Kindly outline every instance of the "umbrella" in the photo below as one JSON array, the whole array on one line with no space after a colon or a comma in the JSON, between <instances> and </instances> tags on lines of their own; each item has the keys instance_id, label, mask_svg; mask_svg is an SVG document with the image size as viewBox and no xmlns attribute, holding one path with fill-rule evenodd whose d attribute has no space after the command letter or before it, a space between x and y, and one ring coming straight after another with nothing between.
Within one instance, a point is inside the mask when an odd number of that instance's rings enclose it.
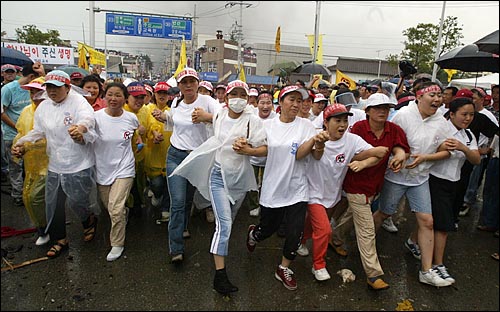
<instances>
[{"instance_id":1,"label":"umbrella","mask_svg":"<svg viewBox=\"0 0 500 312\"><path fill-rule=\"evenodd\" d=\"M478 46L479 51L487 52L491 53L498 54L500 53L499 44L499 30L496 30L490 34L480 39L474 43Z\"/></svg>"},{"instance_id":2,"label":"umbrella","mask_svg":"<svg viewBox=\"0 0 500 312\"><path fill-rule=\"evenodd\" d=\"M320 74L328 76L331 76L332 74L329 69L325 66L320 64L314 63L307 63L299 66L293 70L293 72L303 74L312 74L312 75L316 74Z\"/></svg>"},{"instance_id":3,"label":"umbrella","mask_svg":"<svg viewBox=\"0 0 500 312\"><path fill-rule=\"evenodd\" d=\"M60 70L61 70L65 72L69 75L70 75L75 72L79 72L84 76L86 76L90 74L89 71L86 70L75 65L64 65L57 68L55 69Z\"/></svg>"},{"instance_id":4,"label":"umbrella","mask_svg":"<svg viewBox=\"0 0 500 312\"><path fill-rule=\"evenodd\" d=\"M268 72L269 73L273 72L273 74L278 73L278 75L281 71L282 70L287 71L291 71L297 68L300 64L300 62L293 60L289 61L286 61L272 65Z\"/></svg>"},{"instance_id":5,"label":"umbrella","mask_svg":"<svg viewBox=\"0 0 500 312\"><path fill-rule=\"evenodd\" d=\"M490 53L479 51L477 46L474 43L466 46L456 48L438 58L435 62L438 65L443 69L455 69L467 72L480 72L484 71L495 72L499 72L499 57Z\"/></svg>"},{"instance_id":6,"label":"umbrella","mask_svg":"<svg viewBox=\"0 0 500 312\"><path fill-rule=\"evenodd\" d=\"M27 55L20 51L11 48L1 47L1 64L10 64L19 66L23 66L30 63L34 63L33 62Z\"/></svg>"}]
</instances>

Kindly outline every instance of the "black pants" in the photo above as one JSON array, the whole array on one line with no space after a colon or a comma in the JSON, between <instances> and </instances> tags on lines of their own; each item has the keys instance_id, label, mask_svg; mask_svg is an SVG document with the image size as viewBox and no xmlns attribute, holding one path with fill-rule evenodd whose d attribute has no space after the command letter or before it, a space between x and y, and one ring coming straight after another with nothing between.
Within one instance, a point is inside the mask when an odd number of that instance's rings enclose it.
<instances>
[{"instance_id":1,"label":"black pants","mask_svg":"<svg viewBox=\"0 0 500 312\"><path fill-rule=\"evenodd\" d=\"M307 202L300 202L292 205L278 208L269 208L261 206L261 212L260 224L255 229L253 233L254 237L257 242L264 240L274 234L279 228L282 220L286 220L285 240L283 248L283 256L289 260L294 260L296 256L296 251L300 244L303 235L304 225L307 208Z\"/></svg>"}]
</instances>

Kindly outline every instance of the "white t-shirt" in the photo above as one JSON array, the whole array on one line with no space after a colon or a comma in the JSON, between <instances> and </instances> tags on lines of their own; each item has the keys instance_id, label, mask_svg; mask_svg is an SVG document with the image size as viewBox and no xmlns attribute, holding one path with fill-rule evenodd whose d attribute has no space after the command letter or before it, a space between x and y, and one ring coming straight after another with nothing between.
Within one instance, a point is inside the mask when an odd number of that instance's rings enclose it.
<instances>
[{"instance_id":1,"label":"white t-shirt","mask_svg":"<svg viewBox=\"0 0 500 312\"><path fill-rule=\"evenodd\" d=\"M296 154L300 145L314 136L316 132L311 122L307 119L296 117L293 122L285 123L281 122L279 118L264 121L264 127L267 139L268 149L266 168L264 173L260 198L260 204L269 208L276 208L288 206L300 202L309 200L309 196L306 172L306 167L308 159L310 155L300 160L296 160Z\"/></svg>"},{"instance_id":2,"label":"white t-shirt","mask_svg":"<svg viewBox=\"0 0 500 312\"><path fill-rule=\"evenodd\" d=\"M400 126L405 131L410 148L410 155L421 154L432 154L436 152L438 148L448 137L452 137L453 133L448 132L449 128L446 120L438 110L434 115L423 119L416 104L413 100L409 105L402 108L397 112L392 120L392 122ZM424 161L416 167L412 169L403 168L397 174L390 170L386 170L385 179L394 183L409 186L417 186L426 182L429 177L429 172L433 162ZM411 157L407 160L406 164L412 163L415 159Z\"/></svg>"},{"instance_id":3,"label":"white t-shirt","mask_svg":"<svg viewBox=\"0 0 500 312\"><path fill-rule=\"evenodd\" d=\"M362 151L372 148L372 145L369 144L358 135L346 132L341 139L334 141L329 141L325 142L325 150L320 160L310 159L307 172L307 178L309 186L309 204L320 204L327 208L331 208L340 201L343 181L348 170L347 166L355 155Z\"/></svg>"},{"instance_id":4,"label":"white t-shirt","mask_svg":"<svg viewBox=\"0 0 500 312\"><path fill-rule=\"evenodd\" d=\"M114 117L109 115L105 112L105 108L95 112L97 138L94 144L94 151L96 159L96 180L99 185L111 185L119 178L127 178L135 176L135 161L132 146L136 142L131 142L134 132L139 126L138 117L134 114L123 110L122 116Z\"/></svg>"},{"instance_id":5,"label":"white t-shirt","mask_svg":"<svg viewBox=\"0 0 500 312\"><path fill-rule=\"evenodd\" d=\"M466 157L464 153L460 151L452 151L450 158L437 161L435 161L430 171L431 174L439 178L444 179L455 182L460 180L461 169L466 159ZM469 134L472 140L470 140L465 131L469 131L464 129L458 130L449 119L448 121L449 133L453 133L453 137L461 142L465 145L472 150L477 150L478 148L476 140L473 134L470 131Z\"/></svg>"},{"instance_id":6,"label":"white t-shirt","mask_svg":"<svg viewBox=\"0 0 500 312\"><path fill-rule=\"evenodd\" d=\"M250 162L253 166L264 167L265 167L267 158L266 156L261 157L251 156L250 157ZM266 118L265 119L260 117L258 114L258 109L256 110L256 114L262 121L269 120L270 120L276 117L277 115L275 111L271 111L270 115Z\"/></svg>"},{"instance_id":7,"label":"white t-shirt","mask_svg":"<svg viewBox=\"0 0 500 312\"><path fill-rule=\"evenodd\" d=\"M209 132L205 123L192 124L192 113L196 107L200 107L205 111L209 113L214 114L223 107L213 98L207 95L198 94L196 101L190 104L185 104L184 101L179 102L178 105L172 105L171 109L168 112L172 119L173 123L173 132L170 141L173 146L178 149L191 151L195 149L209 138Z\"/></svg>"}]
</instances>

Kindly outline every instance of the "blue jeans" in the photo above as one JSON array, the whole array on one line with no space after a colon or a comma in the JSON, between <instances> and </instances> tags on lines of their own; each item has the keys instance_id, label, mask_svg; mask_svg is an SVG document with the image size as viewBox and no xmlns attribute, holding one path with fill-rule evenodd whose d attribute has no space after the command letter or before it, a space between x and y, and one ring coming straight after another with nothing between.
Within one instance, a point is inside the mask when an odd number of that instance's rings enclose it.
<instances>
[{"instance_id":1,"label":"blue jeans","mask_svg":"<svg viewBox=\"0 0 500 312\"><path fill-rule=\"evenodd\" d=\"M171 145L168 150L167 155L166 170L167 168L167 182L170 199L170 220L168 225L169 245L169 251L172 256L184 253L184 245L183 232L187 227L187 223L190 213L192 199L193 197L195 188L190 184L188 180L183 177L176 175L170 177L171 174L184 159L188 156L188 152L180 150Z\"/></svg>"},{"instance_id":2,"label":"blue jeans","mask_svg":"<svg viewBox=\"0 0 500 312\"><path fill-rule=\"evenodd\" d=\"M24 184L23 173L23 166L22 159L18 159L18 162L14 161L14 157L11 153L11 149L13 144L12 140L4 140L6 156L8 159L8 168L11 186L12 187L11 194L12 198L15 199L22 200L23 188Z\"/></svg>"},{"instance_id":3,"label":"blue jeans","mask_svg":"<svg viewBox=\"0 0 500 312\"><path fill-rule=\"evenodd\" d=\"M421 213L432 214L430 191L429 190L429 184L428 180L422 184L417 186L408 186L394 183L384 179L384 182L379 199L379 210L388 215L392 215L397 211L399 202L402 196L406 194L411 211Z\"/></svg>"},{"instance_id":4,"label":"blue jeans","mask_svg":"<svg viewBox=\"0 0 500 312\"><path fill-rule=\"evenodd\" d=\"M464 198L464 202L471 205L475 204L476 200L478 187L480 183L480 181L482 177L482 167L486 158L481 158L481 163L478 165L474 165L473 169L470 175L470 179L469 182Z\"/></svg>"},{"instance_id":5,"label":"blue jeans","mask_svg":"<svg viewBox=\"0 0 500 312\"><path fill-rule=\"evenodd\" d=\"M483 209L481 215L481 225L497 229L499 228L499 202L500 198L499 193L499 158L491 158L489 161L488 166L486 170L486 176L483 191Z\"/></svg>"},{"instance_id":6,"label":"blue jeans","mask_svg":"<svg viewBox=\"0 0 500 312\"><path fill-rule=\"evenodd\" d=\"M1 167L2 173L7 173L8 171L8 161L6 153L6 149L4 140L3 135L3 131L1 131L1 127L0 128L1 149Z\"/></svg>"},{"instance_id":7,"label":"blue jeans","mask_svg":"<svg viewBox=\"0 0 500 312\"><path fill-rule=\"evenodd\" d=\"M234 205L230 203L225 189L220 167L215 164L211 171L209 186L212 206L215 218L215 231L211 242L210 253L223 256L228 256L228 246L233 222L244 198L241 198L236 201Z\"/></svg>"},{"instance_id":8,"label":"blue jeans","mask_svg":"<svg viewBox=\"0 0 500 312\"><path fill-rule=\"evenodd\" d=\"M160 211L163 212L167 212L169 211L170 203L170 197L168 191L167 182L167 178L162 175L161 175L151 178L150 179L150 186L151 190L154 194L155 198L160 199L161 199L160 206Z\"/></svg>"}]
</instances>

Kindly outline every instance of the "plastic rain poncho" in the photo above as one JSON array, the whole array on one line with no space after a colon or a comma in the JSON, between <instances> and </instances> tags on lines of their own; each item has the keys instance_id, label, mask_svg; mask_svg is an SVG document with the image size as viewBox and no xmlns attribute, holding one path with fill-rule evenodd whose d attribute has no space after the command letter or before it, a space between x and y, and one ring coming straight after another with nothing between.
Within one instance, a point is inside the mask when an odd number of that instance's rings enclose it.
<instances>
[{"instance_id":1,"label":"plastic rain poncho","mask_svg":"<svg viewBox=\"0 0 500 312\"><path fill-rule=\"evenodd\" d=\"M28 141L24 145L25 153L23 157L24 169L25 175L23 189L23 201L26 209L31 220L35 226L40 229L44 229L47 223L45 209L45 184L48 166L48 157L46 153L46 139L41 139L33 143ZM16 128L18 133L14 140L15 145L19 138L27 134L33 128L34 116L36 105L32 104L24 108L16 124Z\"/></svg>"},{"instance_id":2,"label":"plastic rain poncho","mask_svg":"<svg viewBox=\"0 0 500 312\"><path fill-rule=\"evenodd\" d=\"M247 106L230 131L228 136L224 142L219 140L219 134L223 131L229 131L221 128L223 118L228 118L228 109L223 109L216 114L214 118L214 135L196 149L190 153L174 171L171 175L179 175L189 180L190 183L197 188L203 197L210 200L209 189L209 178L211 169L214 165L216 152L219 151L222 161L220 165L225 189L232 204L245 196L248 191L253 190L258 190L252 166L249 160L249 156L237 154L232 148L232 144L238 137L245 137L252 146L257 147L266 144L266 137L262 122L260 118L254 114L253 108Z\"/></svg>"}]
</instances>

